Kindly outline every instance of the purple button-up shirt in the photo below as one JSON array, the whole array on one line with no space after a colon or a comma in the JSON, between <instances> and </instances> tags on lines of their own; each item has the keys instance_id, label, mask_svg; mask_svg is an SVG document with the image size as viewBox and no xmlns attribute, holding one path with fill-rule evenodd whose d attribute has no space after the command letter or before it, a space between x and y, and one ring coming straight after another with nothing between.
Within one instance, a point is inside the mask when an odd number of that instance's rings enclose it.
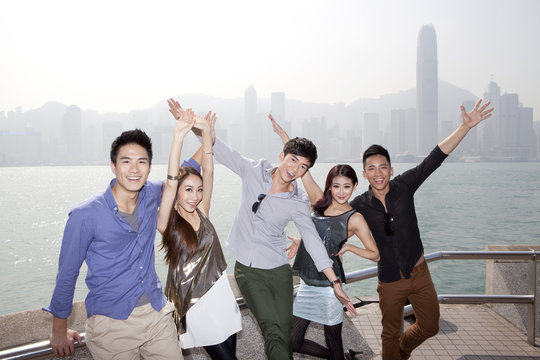
<instances>
[{"instance_id":1,"label":"purple button-up shirt","mask_svg":"<svg viewBox=\"0 0 540 360\"><path fill-rule=\"evenodd\" d=\"M85 300L87 316L100 315L122 320L128 318L142 294L146 293L152 307L159 312L167 302L163 294L161 284L155 270L154 257L154 242L157 224L157 214L161 200L162 182L147 182L139 192L138 223L138 231L134 231L118 212L118 207L111 190L117 179L113 179L105 192L79 205L71 211L64 231L55 288L49 308L43 308L58 318L67 318L71 313L75 286L81 265L85 260L88 266L86 281L89 292ZM182 164L198 167L196 161L189 161Z\"/></svg>"}]
</instances>

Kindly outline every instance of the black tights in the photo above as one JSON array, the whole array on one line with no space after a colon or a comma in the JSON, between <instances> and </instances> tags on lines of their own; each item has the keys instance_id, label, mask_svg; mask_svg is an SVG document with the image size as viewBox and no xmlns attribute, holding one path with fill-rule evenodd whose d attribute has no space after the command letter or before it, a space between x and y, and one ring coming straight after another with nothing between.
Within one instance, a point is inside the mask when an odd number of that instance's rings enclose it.
<instances>
[{"instance_id":1,"label":"black tights","mask_svg":"<svg viewBox=\"0 0 540 360\"><path fill-rule=\"evenodd\" d=\"M310 355L326 359L339 360L344 360L343 344L341 335L342 327L342 323L331 326L324 325L324 331L327 347L327 348L311 340L305 339L305 334L311 321L295 316L294 315L293 342L293 351L299 353Z\"/></svg>"},{"instance_id":2,"label":"black tights","mask_svg":"<svg viewBox=\"0 0 540 360\"><path fill-rule=\"evenodd\" d=\"M212 360L238 360L235 354L236 350L236 332L223 342L219 344L207 346L204 346L204 348Z\"/></svg>"}]
</instances>

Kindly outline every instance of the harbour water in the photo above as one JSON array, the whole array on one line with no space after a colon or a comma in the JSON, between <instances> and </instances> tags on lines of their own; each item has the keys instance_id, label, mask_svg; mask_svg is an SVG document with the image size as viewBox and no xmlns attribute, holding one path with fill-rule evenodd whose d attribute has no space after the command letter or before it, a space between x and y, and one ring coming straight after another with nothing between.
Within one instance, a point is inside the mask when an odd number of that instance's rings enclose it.
<instances>
[{"instance_id":1,"label":"harbour water","mask_svg":"<svg viewBox=\"0 0 540 360\"><path fill-rule=\"evenodd\" d=\"M63 229L70 209L93 195L105 191L112 176L109 166L90 166L52 167L22 167L0 168L0 243L2 247L0 254L0 314L32 309L48 305L54 286ZM442 250L483 250L487 244L540 244L540 163L455 163L447 162L426 181L416 194L416 208L426 254ZM447 294L485 293L485 264L481 261L463 260L430 263L430 267L438 293ZM239 177L217 164L211 218L224 246L229 229L237 210L241 188ZM352 295L376 295L376 279L349 284L347 292ZM344 260L346 272L374 266L371 262L346 253ZM163 253L159 251L160 235L156 239L156 261L158 272L163 282L167 270L162 261ZM329 168L334 164L317 164L312 172L316 180L322 185ZM86 287L84 283L85 269L83 264L74 300L83 300L86 294ZM166 172L166 165L154 165L150 177L151 181L162 178ZM396 163L393 174L398 174L417 164ZM367 189L367 182L361 178L356 195ZM224 247L231 274L234 262ZM298 235L293 224L286 231L292 235ZM361 175L362 164L351 164ZM359 239L351 239L352 243L359 244Z\"/></svg>"}]
</instances>

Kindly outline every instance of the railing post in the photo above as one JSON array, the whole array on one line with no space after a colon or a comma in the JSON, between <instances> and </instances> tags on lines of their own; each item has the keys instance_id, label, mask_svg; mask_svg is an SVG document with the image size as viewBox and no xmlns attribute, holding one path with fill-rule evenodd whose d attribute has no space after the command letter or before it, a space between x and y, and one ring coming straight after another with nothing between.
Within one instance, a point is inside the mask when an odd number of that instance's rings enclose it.
<instances>
[{"instance_id":1,"label":"railing post","mask_svg":"<svg viewBox=\"0 0 540 360\"><path fill-rule=\"evenodd\" d=\"M536 252L532 249L532 258L529 262L529 277L528 275L529 283L529 294L534 295L534 300L532 304L527 305L528 324L527 329L528 341L531 345L535 346L536 308L536 299L537 301L536 292Z\"/></svg>"}]
</instances>

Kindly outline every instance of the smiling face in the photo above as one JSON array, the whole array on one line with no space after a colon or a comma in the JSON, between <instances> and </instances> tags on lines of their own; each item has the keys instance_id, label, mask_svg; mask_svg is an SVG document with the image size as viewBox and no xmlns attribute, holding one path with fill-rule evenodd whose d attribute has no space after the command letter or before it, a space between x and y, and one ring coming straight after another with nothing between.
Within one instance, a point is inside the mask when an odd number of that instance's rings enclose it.
<instances>
[{"instance_id":1,"label":"smiling face","mask_svg":"<svg viewBox=\"0 0 540 360\"><path fill-rule=\"evenodd\" d=\"M300 177L304 175L311 165L311 162L305 157L297 155L290 153L286 155L282 152L280 155L280 163L277 169L280 179L285 183L289 183Z\"/></svg>"},{"instance_id":2,"label":"smiling face","mask_svg":"<svg viewBox=\"0 0 540 360\"><path fill-rule=\"evenodd\" d=\"M371 186L373 190L380 192L385 193L389 191L389 182L393 174L393 169L390 165L387 158L382 155L372 155L365 160L365 164L363 174L364 178L368 181Z\"/></svg>"},{"instance_id":3,"label":"smiling face","mask_svg":"<svg viewBox=\"0 0 540 360\"><path fill-rule=\"evenodd\" d=\"M115 164L111 162L111 170L116 176L116 183L114 187L116 193L124 195L131 194L139 191L146 182L151 168L150 160L147 151L141 146L137 144L132 143L121 146L119 149Z\"/></svg>"},{"instance_id":4,"label":"smiling face","mask_svg":"<svg viewBox=\"0 0 540 360\"><path fill-rule=\"evenodd\" d=\"M335 176L332 181L330 188L332 199L334 202L341 205L347 203L357 186L353 182L353 180L345 176L339 176Z\"/></svg>"},{"instance_id":5,"label":"smiling face","mask_svg":"<svg viewBox=\"0 0 540 360\"><path fill-rule=\"evenodd\" d=\"M190 174L183 179L179 186L177 194L177 203L179 211L183 210L190 213L194 212L203 197L203 183L200 177L193 174Z\"/></svg>"}]
</instances>

